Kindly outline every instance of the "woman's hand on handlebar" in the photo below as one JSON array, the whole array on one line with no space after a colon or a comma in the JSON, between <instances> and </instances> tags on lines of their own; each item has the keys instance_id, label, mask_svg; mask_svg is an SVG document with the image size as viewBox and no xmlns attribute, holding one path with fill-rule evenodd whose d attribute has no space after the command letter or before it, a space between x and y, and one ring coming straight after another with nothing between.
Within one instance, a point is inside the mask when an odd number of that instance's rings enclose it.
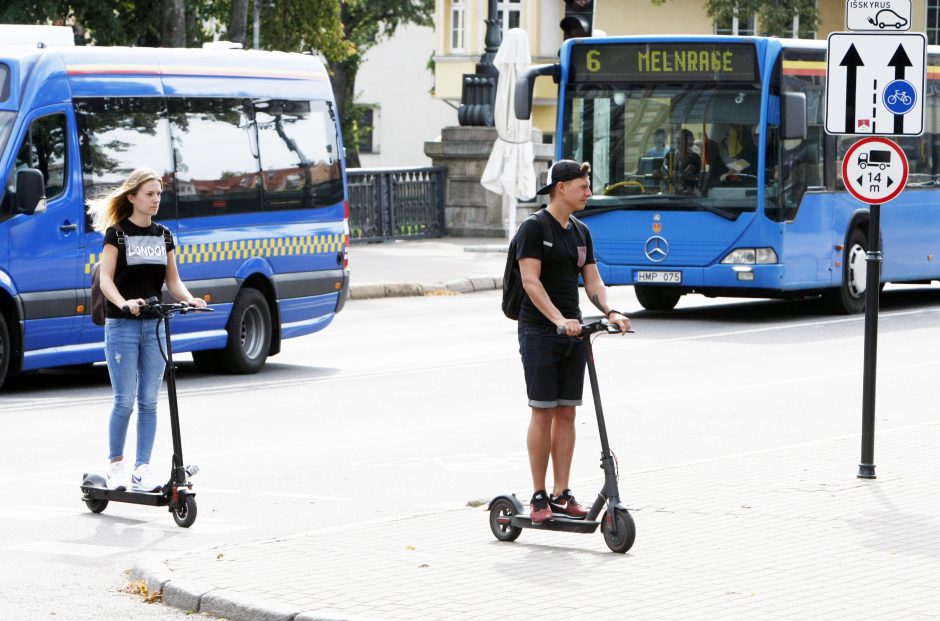
<instances>
[{"instance_id":1,"label":"woman's hand on handlebar","mask_svg":"<svg viewBox=\"0 0 940 621\"><path fill-rule=\"evenodd\" d=\"M145 300L138 298L136 299L126 300L124 305L121 307L124 312L128 312L134 316L140 316L141 310L146 304Z\"/></svg>"},{"instance_id":2,"label":"woman's hand on handlebar","mask_svg":"<svg viewBox=\"0 0 940 621\"><path fill-rule=\"evenodd\" d=\"M194 297L188 301L187 304L195 308L207 308L207 303L203 298Z\"/></svg>"}]
</instances>

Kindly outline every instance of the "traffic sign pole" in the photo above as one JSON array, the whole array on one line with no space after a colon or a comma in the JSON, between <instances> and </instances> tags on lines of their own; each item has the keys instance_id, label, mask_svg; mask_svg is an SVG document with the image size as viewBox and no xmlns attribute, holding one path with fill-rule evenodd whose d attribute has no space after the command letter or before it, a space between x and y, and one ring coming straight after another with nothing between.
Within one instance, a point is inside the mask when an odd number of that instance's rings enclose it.
<instances>
[{"instance_id":1,"label":"traffic sign pole","mask_svg":"<svg viewBox=\"0 0 940 621\"><path fill-rule=\"evenodd\" d=\"M859 200L869 205L869 219L866 260L865 316L864 341L861 457L857 477L867 479L875 479L874 447L878 326L881 268L883 259L880 242L880 207L898 196L906 185L909 173L909 163L903 149L892 140L876 136L860 139L846 151L842 166L842 177L848 191Z\"/></svg>"},{"instance_id":2,"label":"traffic sign pole","mask_svg":"<svg viewBox=\"0 0 940 621\"><path fill-rule=\"evenodd\" d=\"M880 204L871 204L869 214L868 250L866 256L865 325L864 340L862 427L861 459L857 478L875 479L874 447L876 390L877 346L881 264L883 259L880 247Z\"/></svg>"}]
</instances>

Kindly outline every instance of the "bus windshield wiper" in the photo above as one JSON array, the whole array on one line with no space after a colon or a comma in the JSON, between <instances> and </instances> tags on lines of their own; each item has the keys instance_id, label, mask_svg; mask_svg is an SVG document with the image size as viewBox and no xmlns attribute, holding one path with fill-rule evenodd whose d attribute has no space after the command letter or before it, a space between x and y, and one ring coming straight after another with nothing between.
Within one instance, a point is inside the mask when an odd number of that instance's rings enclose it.
<instances>
[{"instance_id":1,"label":"bus windshield wiper","mask_svg":"<svg viewBox=\"0 0 940 621\"><path fill-rule=\"evenodd\" d=\"M720 208L703 201L680 196L669 195L663 196L649 196L637 195L629 197L599 197L589 202L583 215L587 215L619 210L636 210L654 208L667 208L676 210L683 209L692 209L706 211L728 220L736 220L741 212Z\"/></svg>"}]
</instances>

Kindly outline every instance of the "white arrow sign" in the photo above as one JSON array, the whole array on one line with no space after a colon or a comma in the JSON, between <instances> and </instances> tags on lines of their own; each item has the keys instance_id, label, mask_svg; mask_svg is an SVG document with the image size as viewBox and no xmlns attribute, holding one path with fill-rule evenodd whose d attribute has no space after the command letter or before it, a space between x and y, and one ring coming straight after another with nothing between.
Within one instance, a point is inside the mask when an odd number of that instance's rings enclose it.
<instances>
[{"instance_id":1,"label":"white arrow sign","mask_svg":"<svg viewBox=\"0 0 940 621\"><path fill-rule=\"evenodd\" d=\"M855 33L833 33L828 37L826 131L831 134L919 135L923 132L924 120L923 96L925 83L926 37L921 33L897 34Z\"/></svg>"}]
</instances>

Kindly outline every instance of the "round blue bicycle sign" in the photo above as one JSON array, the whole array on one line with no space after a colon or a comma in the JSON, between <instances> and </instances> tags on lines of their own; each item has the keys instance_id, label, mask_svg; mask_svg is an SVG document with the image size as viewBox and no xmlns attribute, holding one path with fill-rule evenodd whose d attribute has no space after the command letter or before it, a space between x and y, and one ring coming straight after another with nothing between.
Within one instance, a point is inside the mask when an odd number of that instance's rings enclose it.
<instances>
[{"instance_id":1,"label":"round blue bicycle sign","mask_svg":"<svg viewBox=\"0 0 940 621\"><path fill-rule=\"evenodd\" d=\"M916 91L913 85L909 82L903 79L899 79L891 82L886 86L883 92L883 102L888 111L899 116L908 113L914 106L916 102Z\"/></svg>"}]
</instances>

